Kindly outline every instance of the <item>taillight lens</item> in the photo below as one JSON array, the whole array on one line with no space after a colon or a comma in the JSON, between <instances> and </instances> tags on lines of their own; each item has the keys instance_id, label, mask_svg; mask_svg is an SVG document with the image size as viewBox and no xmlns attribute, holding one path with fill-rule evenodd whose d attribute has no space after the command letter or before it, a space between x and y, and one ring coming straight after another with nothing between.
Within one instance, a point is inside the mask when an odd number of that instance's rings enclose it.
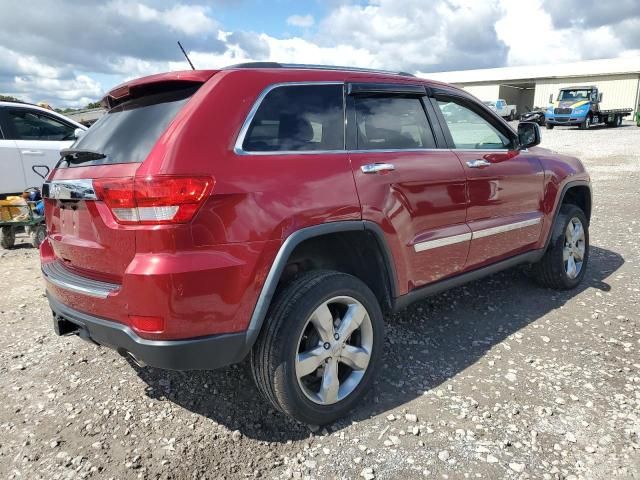
<instances>
[{"instance_id":1,"label":"taillight lens","mask_svg":"<svg viewBox=\"0 0 640 480\"><path fill-rule=\"evenodd\" d=\"M99 199L105 202L112 212L117 222L121 224L141 224L152 225L185 223L190 221L210 193L214 185L214 179L206 176L188 177L164 176L156 176L94 179L93 183L96 194Z\"/></svg>"}]
</instances>

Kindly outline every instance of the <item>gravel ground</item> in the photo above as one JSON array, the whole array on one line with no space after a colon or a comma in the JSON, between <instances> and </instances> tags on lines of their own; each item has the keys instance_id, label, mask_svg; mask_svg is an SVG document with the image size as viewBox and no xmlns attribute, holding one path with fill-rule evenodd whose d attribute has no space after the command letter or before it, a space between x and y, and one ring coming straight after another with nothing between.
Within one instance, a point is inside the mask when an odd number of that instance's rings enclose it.
<instances>
[{"instance_id":1,"label":"gravel ground","mask_svg":"<svg viewBox=\"0 0 640 480\"><path fill-rule=\"evenodd\" d=\"M216 372L178 373L135 367L112 351L71 338L55 337L39 273L37 253L26 245L0 254L4 281L0 306L0 322L4 326L0 341L0 479L120 478L357 478L374 479L461 478L555 478L578 479L640 478L640 208L640 130L628 124L616 130L601 129L585 132L574 129L543 130L543 146L583 158L592 175L595 189L590 266L582 286L572 292L555 292L535 286L521 269L505 272L440 295L389 318L384 367L372 396L350 417L326 430L296 424L269 408L254 389L246 363Z\"/></svg>"}]
</instances>

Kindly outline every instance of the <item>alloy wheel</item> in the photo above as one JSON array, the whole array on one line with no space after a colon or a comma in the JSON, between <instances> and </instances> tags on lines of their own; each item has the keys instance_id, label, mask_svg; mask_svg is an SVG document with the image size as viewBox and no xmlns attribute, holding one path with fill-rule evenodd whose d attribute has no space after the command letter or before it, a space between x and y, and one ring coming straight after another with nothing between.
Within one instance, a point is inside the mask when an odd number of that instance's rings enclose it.
<instances>
[{"instance_id":1,"label":"alloy wheel","mask_svg":"<svg viewBox=\"0 0 640 480\"><path fill-rule=\"evenodd\" d=\"M586 244L585 239L585 231L581 221L577 217L573 217L569 222L565 230L565 239L563 251L563 259L565 272L570 279L575 279L582 271L585 253Z\"/></svg>"},{"instance_id":2,"label":"alloy wheel","mask_svg":"<svg viewBox=\"0 0 640 480\"><path fill-rule=\"evenodd\" d=\"M340 296L329 299L316 308L307 320L299 339L295 365L295 370L299 385L306 397L313 402L322 405L329 405L339 402L351 394L361 382L369 365L373 346L373 328L369 314L363 305L356 299L346 296Z\"/></svg>"}]
</instances>

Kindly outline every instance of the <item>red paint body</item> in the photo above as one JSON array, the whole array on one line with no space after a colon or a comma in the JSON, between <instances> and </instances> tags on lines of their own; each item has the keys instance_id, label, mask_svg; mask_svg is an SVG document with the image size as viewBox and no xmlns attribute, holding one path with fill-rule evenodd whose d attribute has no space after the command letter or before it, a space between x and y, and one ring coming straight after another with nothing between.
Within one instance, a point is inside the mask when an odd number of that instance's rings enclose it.
<instances>
[{"instance_id":1,"label":"red paint body","mask_svg":"<svg viewBox=\"0 0 640 480\"><path fill-rule=\"evenodd\" d=\"M80 202L73 210L57 200L46 200L48 238L41 246L42 262L61 261L72 272L94 279L118 283L121 287L105 299L93 298L48 284L49 292L72 309L128 325L130 315L164 317L165 331L143 335L152 339L179 339L246 330L268 271L286 237L303 227L344 220L370 220L381 226L397 273L396 292L401 296L418 287L545 245L563 185L570 180L589 180L579 160L535 148L527 152L466 152L447 149L388 153L349 152L313 155L238 155L232 149L242 125L260 93L271 84L287 82L352 81L437 85L425 80L394 75L293 69L233 69L220 71L177 72L139 79L114 89L116 96L143 89L151 83L186 81L203 83L162 135L143 163L55 169L48 180L159 175L208 175L215 179L215 188L191 222L180 225L139 226L119 225L103 201ZM414 244L467 233L539 217L542 222L529 227L417 253ZM392 162L397 169L385 175L365 175L359 166L377 162ZM482 157L491 162L490 169L467 169L465 161Z\"/></svg>"}]
</instances>

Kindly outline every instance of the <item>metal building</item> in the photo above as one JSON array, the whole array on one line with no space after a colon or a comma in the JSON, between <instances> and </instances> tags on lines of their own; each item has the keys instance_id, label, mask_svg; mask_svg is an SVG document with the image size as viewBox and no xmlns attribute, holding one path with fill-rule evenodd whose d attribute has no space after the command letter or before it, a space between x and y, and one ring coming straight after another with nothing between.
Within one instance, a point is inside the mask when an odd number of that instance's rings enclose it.
<instances>
[{"instance_id":1,"label":"metal building","mask_svg":"<svg viewBox=\"0 0 640 480\"><path fill-rule=\"evenodd\" d=\"M553 65L524 66L418 74L422 77L454 84L463 88L483 101L496 100L502 97L509 104L515 104L518 108L518 115L534 107L545 107L549 104L551 95L555 99L560 88L572 86L596 86L603 95L602 108L608 109L619 108L633 108L635 116L640 99L640 56L586 61Z\"/></svg>"}]
</instances>

